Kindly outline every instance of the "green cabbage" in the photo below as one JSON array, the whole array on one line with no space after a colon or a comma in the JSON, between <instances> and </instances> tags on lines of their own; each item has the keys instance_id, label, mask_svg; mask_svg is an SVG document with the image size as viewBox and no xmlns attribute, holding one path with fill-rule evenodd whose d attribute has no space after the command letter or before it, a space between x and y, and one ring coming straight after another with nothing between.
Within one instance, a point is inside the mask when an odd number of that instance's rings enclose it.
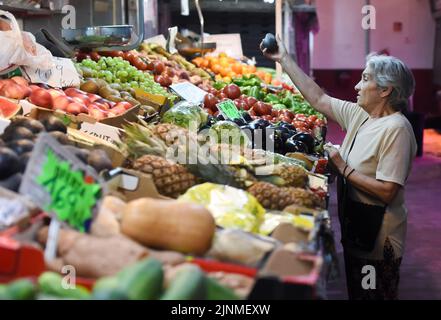
<instances>
[{"instance_id":1,"label":"green cabbage","mask_svg":"<svg viewBox=\"0 0 441 320\"><path fill-rule=\"evenodd\" d=\"M183 102L178 103L170 109L166 111L162 117L161 122L166 123L171 123L182 127L188 129L189 129L193 121L196 130L207 123L208 119L208 113L197 105L190 103L186 101L181 101Z\"/></svg>"}]
</instances>

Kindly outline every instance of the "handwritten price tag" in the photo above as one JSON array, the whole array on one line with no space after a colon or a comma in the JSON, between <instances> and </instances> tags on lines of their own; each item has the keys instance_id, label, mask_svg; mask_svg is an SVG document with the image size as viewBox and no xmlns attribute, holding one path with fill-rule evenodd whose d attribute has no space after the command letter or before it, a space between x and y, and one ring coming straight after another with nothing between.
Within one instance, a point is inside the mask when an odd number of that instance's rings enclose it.
<instances>
[{"instance_id":1,"label":"handwritten price tag","mask_svg":"<svg viewBox=\"0 0 441 320\"><path fill-rule=\"evenodd\" d=\"M242 118L241 114L232 100L226 100L226 101L219 103L216 105L220 112L227 118L231 120Z\"/></svg>"},{"instance_id":2,"label":"handwritten price tag","mask_svg":"<svg viewBox=\"0 0 441 320\"><path fill-rule=\"evenodd\" d=\"M54 67L46 70L38 68L28 67L22 67L23 74L30 82L35 83L43 83L53 87L61 88L66 87L78 87L80 84L80 80L79 75L71 59L53 57L53 63Z\"/></svg>"},{"instance_id":3,"label":"handwritten price tag","mask_svg":"<svg viewBox=\"0 0 441 320\"><path fill-rule=\"evenodd\" d=\"M24 175L20 189L20 193L30 198L36 205L45 210L58 220L66 223L77 230L85 231L93 217L93 213L96 208L102 194L104 193L102 181L94 170L88 167L56 141L53 137L43 132L39 137L35 146Z\"/></svg>"}]
</instances>

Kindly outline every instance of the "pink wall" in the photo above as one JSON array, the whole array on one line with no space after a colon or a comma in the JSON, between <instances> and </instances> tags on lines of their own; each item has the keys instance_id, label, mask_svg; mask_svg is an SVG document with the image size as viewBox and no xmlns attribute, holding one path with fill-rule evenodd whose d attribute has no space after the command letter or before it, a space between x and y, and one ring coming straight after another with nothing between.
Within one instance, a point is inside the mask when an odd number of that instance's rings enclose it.
<instances>
[{"instance_id":1,"label":"pink wall","mask_svg":"<svg viewBox=\"0 0 441 320\"><path fill-rule=\"evenodd\" d=\"M386 49L393 55L401 59L413 69L433 69L434 56L435 23L431 15L429 0L371 0L371 4L376 8L376 29L371 31L371 51ZM364 0L316 0L320 29L319 33L314 37L314 51L312 59L313 69L362 69L364 65L365 47L364 31L361 27L362 14L361 9L365 2ZM394 22L402 22L402 28L401 32L394 32L393 27Z\"/></svg>"}]
</instances>

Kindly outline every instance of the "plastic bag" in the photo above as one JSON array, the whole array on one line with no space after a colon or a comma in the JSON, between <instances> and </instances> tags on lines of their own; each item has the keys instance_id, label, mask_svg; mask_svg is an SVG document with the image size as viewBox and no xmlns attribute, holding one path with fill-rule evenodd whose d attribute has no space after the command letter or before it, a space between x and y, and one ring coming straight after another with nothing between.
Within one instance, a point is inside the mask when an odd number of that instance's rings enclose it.
<instances>
[{"instance_id":1,"label":"plastic bag","mask_svg":"<svg viewBox=\"0 0 441 320\"><path fill-rule=\"evenodd\" d=\"M280 243L276 240L272 238L253 235L240 230L226 229L217 232L213 241L213 245L207 255L221 261L243 264L252 267L257 267L266 254L274 250Z\"/></svg>"},{"instance_id":2,"label":"plastic bag","mask_svg":"<svg viewBox=\"0 0 441 320\"><path fill-rule=\"evenodd\" d=\"M202 126L206 124L208 119L208 114L203 109L198 106L193 104L186 101L178 103L169 110L165 112L162 118L162 123L171 123L180 126L184 128L189 129L192 124L195 129L198 129Z\"/></svg>"},{"instance_id":3,"label":"plastic bag","mask_svg":"<svg viewBox=\"0 0 441 320\"><path fill-rule=\"evenodd\" d=\"M215 219L217 225L226 228L237 228L249 232L258 232L264 216L265 210L252 195L245 191L233 187L209 183L204 183L191 188L183 195L178 199L181 201L187 201L203 205L211 212Z\"/></svg>"},{"instance_id":4,"label":"plastic bag","mask_svg":"<svg viewBox=\"0 0 441 320\"><path fill-rule=\"evenodd\" d=\"M34 36L30 33L21 31L14 16L9 12L0 10L0 16L5 16L10 20L1 19L0 44L1 42L0 53L0 72L4 73L6 71L19 66L28 66L37 67L43 69L49 69L53 67L52 58L52 54L45 48L36 42ZM9 24L10 30L8 27Z\"/></svg>"}]
</instances>

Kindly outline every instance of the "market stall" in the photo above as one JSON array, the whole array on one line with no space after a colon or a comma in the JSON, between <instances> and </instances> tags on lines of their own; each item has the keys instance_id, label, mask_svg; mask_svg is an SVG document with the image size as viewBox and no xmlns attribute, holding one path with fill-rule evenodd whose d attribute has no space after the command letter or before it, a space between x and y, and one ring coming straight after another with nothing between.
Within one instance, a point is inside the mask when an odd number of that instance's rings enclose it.
<instances>
[{"instance_id":1,"label":"market stall","mask_svg":"<svg viewBox=\"0 0 441 320\"><path fill-rule=\"evenodd\" d=\"M274 78L274 70L260 68L247 59L237 60L223 53L186 58L177 52L172 53L158 43L146 40L134 50L77 50L74 58L55 58L47 73L32 65L17 65L0 79L0 253L0 299L166 299L323 299L319 286L322 280L328 276L333 262L333 241L327 209L328 197L327 161L323 154L323 146L326 136L326 118L312 109L295 87ZM76 283L75 289L69 286L70 280Z\"/></svg>"}]
</instances>

